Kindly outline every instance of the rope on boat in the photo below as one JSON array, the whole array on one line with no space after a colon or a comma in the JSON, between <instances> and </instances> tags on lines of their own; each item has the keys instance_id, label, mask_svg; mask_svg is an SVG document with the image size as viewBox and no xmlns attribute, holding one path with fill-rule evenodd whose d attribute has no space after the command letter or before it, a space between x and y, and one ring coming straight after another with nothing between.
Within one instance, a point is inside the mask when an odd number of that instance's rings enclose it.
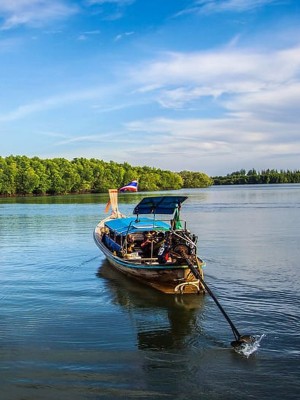
<instances>
[{"instance_id":1,"label":"rope on boat","mask_svg":"<svg viewBox=\"0 0 300 400\"><path fill-rule=\"evenodd\" d=\"M185 282L177 285L174 290L176 292L174 293L180 292L180 294L183 294L186 287L187 286L192 286L196 288L199 295L200 291L200 287L199 286L200 282L198 279L197 281L189 282Z\"/></svg>"}]
</instances>

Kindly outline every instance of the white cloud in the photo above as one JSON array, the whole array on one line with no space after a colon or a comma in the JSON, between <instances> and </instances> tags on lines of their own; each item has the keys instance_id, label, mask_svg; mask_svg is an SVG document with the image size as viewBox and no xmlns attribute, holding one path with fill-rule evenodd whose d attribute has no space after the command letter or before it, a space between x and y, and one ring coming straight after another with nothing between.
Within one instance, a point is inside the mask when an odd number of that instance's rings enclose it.
<instances>
[{"instance_id":1,"label":"white cloud","mask_svg":"<svg viewBox=\"0 0 300 400\"><path fill-rule=\"evenodd\" d=\"M139 92L153 97L162 106L166 108L181 108L188 107L193 102L197 102L198 110L202 107L201 98L211 97L217 106L223 108L224 113L248 113L262 115L264 108L266 111L265 118L273 109L273 113L283 110L287 113L289 108L293 113L299 103L300 69L300 46L282 50L256 51L249 49L237 49L227 48L211 51L192 53L169 53L164 55L159 59L144 64L131 71L132 79L138 82L141 88Z\"/></svg>"},{"instance_id":2,"label":"white cloud","mask_svg":"<svg viewBox=\"0 0 300 400\"><path fill-rule=\"evenodd\" d=\"M238 13L250 11L269 5L282 4L283 0L279 2L278 0L197 0L192 7L184 10L177 15L188 13L196 13L211 14L225 12L234 12Z\"/></svg>"},{"instance_id":3,"label":"white cloud","mask_svg":"<svg viewBox=\"0 0 300 400\"><path fill-rule=\"evenodd\" d=\"M77 6L71 6L62 0L54 0L50 1L46 0L1 0L0 5L0 17L4 22L2 23L1 30L6 30L14 28L21 25L26 25L35 27L47 24L53 20L67 17L77 12L78 10Z\"/></svg>"},{"instance_id":4,"label":"white cloud","mask_svg":"<svg viewBox=\"0 0 300 400\"><path fill-rule=\"evenodd\" d=\"M105 137L108 138L112 137L108 134L104 135L88 135L73 137L69 137L56 143L57 147L58 146L75 143L82 143L86 144L87 142L92 143L101 143Z\"/></svg>"},{"instance_id":5,"label":"white cloud","mask_svg":"<svg viewBox=\"0 0 300 400\"><path fill-rule=\"evenodd\" d=\"M116 4L116 5L120 6L124 6L132 4L136 1L134 0L87 0L87 3L91 5L97 5L95 4L102 5L108 3Z\"/></svg>"},{"instance_id":6,"label":"white cloud","mask_svg":"<svg viewBox=\"0 0 300 400\"><path fill-rule=\"evenodd\" d=\"M101 87L94 88L75 91L46 98L42 99L26 104L21 105L14 110L8 113L0 115L0 121L4 122L18 120L27 116L33 114L45 111L51 109L74 103L80 102L93 99L98 99L107 96L108 92L113 92L113 87L109 88Z\"/></svg>"},{"instance_id":7,"label":"white cloud","mask_svg":"<svg viewBox=\"0 0 300 400\"><path fill-rule=\"evenodd\" d=\"M133 35L135 33L132 31L130 32L126 32L122 34L120 34L115 37L115 41L118 41L124 38L125 37Z\"/></svg>"},{"instance_id":8,"label":"white cloud","mask_svg":"<svg viewBox=\"0 0 300 400\"><path fill-rule=\"evenodd\" d=\"M300 46L286 50L261 52L250 49L241 50L228 48L210 51L187 53L168 53L162 56L161 59L146 63L136 70L132 71L132 77L136 77L137 81L145 86L156 85L160 86L189 84L219 87L225 91L229 91L228 82L233 86L233 91L239 90L244 91L246 85L248 90L256 90L269 83L280 82L289 79L297 73L300 65Z\"/></svg>"},{"instance_id":9,"label":"white cloud","mask_svg":"<svg viewBox=\"0 0 300 400\"><path fill-rule=\"evenodd\" d=\"M114 21L120 19L124 17L123 11L125 7L129 6L134 3L135 3L136 0L86 0L86 4L89 6L97 8L99 5L99 10L98 10L102 15L101 19L108 21Z\"/></svg>"},{"instance_id":10,"label":"white cloud","mask_svg":"<svg viewBox=\"0 0 300 400\"><path fill-rule=\"evenodd\" d=\"M250 121L243 118L234 117L236 118L202 119L182 119L156 118L151 120L139 121L134 121L126 125L128 129L134 131L155 134L159 136L160 140L166 140L171 146L179 140L183 140L190 144L193 142L192 147L198 143L220 143L220 142L233 144L237 142L246 143L260 142L268 138L268 132L265 128L261 130L261 121L255 120Z\"/></svg>"},{"instance_id":11,"label":"white cloud","mask_svg":"<svg viewBox=\"0 0 300 400\"><path fill-rule=\"evenodd\" d=\"M300 155L300 143L298 131L298 125L255 119L251 116L243 116L214 119L174 119L158 118L147 120L135 121L127 125L127 129L144 138L143 143L147 141L147 137L151 138L147 146L143 146L138 150L139 158L149 165L156 163L162 167L162 158L168 163L168 167L178 171L179 164L181 169L203 170L215 175L217 170L238 168L242 165L247 168L251 168L255 165L268 168L273 165L278 168L280 164L278 160L287 156L285 168L289 167L288 161ZM293 132L297 135L291 140L287 140L286 131ZM272 158L277 160L277 165L271 162ZM215 164L216 155L219 163Z\"/></svg>"},{"instance_id":12,"label":"white cloud","mask_svg":"<svg viewBox=\"0 0 300 400\"><path fill-rule=\"evenodd\" d=\"M94 30L92 31L86 31L80 34L77 39L80 41L84 41L89 39L90 38L94 36L100 35L101 33L101 31L99 30Z\"/></svg>"},{"instance_id":13,"label":"white cloud","mask_svg":"<svg viewBox=\"0 0 300 400\"><path fill-rule=\"evenodd\" d=\"M222 90L215 89L208 87L197 87L191 88L180 87L173 89L167 90L163 90L158 94L157 100L162 107L167 108L183 108L192 101L201 97L210 96L217 97L222 94Z\"/></svg>"},{"instance_id":14,"label":"white cloud","mask_svg":"<svg viewBox=\"0 0 300 400\"><path fill-rule=\"evenodd\" d=\"M228 110L232 110L234 113L245 112L246 110L250 114L260 116L265 119L276 121L284 121L285 123L291 121L300 123L299 105L300 103L300 82L292 80L277 86L274 86L265 90L246 94L235 97L223 103Z\"/></svg>"}]
</instances>

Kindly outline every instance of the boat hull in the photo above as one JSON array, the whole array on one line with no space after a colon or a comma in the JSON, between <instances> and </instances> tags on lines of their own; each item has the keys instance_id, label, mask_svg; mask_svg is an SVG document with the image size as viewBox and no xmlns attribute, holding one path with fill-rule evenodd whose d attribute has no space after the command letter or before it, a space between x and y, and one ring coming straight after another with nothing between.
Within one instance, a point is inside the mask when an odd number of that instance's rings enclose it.
<instances>
[{"instance_id":1,"label":"boat hull","mask_svg":"<svg viewBox=\"0 0 300 400\"><path fill-rule=\"evenodd\" d=\"M187 294L204 293L205 291L201 283L194 276L191 272L189 266L185 264L176 266L149 262L134 261L125 259L118 256L109 250L103 243L101 234L97 228L94 230L94 239L96 244L104 254L111 266L122 273L162 292L168 294ZM202 274L202 266L205 265L199 258L196 268L199 268Z\"/></svg>"}]
</instances>

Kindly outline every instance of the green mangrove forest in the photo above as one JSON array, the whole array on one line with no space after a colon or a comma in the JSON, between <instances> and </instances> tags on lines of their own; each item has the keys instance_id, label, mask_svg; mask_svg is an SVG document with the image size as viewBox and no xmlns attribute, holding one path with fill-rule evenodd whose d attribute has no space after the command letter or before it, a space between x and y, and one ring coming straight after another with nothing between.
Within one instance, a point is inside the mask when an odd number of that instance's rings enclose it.
<instances>
[{"instance_id":1,"label":"green mangrove forest","mask_svg":"<svg viewBox=\"0 0 300 400\"><path fill-rule=\"evenodd\" d=\"M202 188L214 185L270 184L283 183L300 183L300 170L288 171L270 169L259 171L252 169L247 172L243 169L223 176L209 177L206 173L188 171L174 172L145 166L139 167L132 166L126 162L121 164L112 161L108 162L98 159L75 158L71 161L64 158L42 159L38 157L16 156L11 155L7 157L0 157L0 196L47 195L53 195L75 193L99 193L106 192L111 188L120 188L133 180L139 180L139 191L174 190L184 188Z\"/></svg>"},{"instance_id":2,"label":"green mangrove forest","mask_svg":"<svg viewBox=\"0 0 300 400\"><path fill-rule=\"evenodd\" d=\"M278 171L274 169L269 169L263 170L259 172L254 169L252 169L247 172L243 168L239 171L233 172L224 176L217 176L212 178L215 185L231 185L254 184L269 184L296 183L300 183L300 170L291 171L289 170L286 171L282 170Z\"/></svg>"},{"instance_id":3,"label":"green mangrove forest","mask_svg":"<svg viewBox=\"0 0 300 400\"><path fill-rule=\"evenodd\" d=\"M213 180L207 175L201 172L196 172L184 171L177 173L145 166L141 167L135 167L125 162L121 164L112 161L107 162L97 159L75 158L70 161L64 158L42 159L36 157L30 158L26 156L11 156L5 157L0 157L0 196L42 195L51 195L75 193L97 193L106 192L111 188L119 188L133 180L139 180L139 191L175 190L187 187L192 188L209 186L213 184Z\"/></svg>"}]
</instances>

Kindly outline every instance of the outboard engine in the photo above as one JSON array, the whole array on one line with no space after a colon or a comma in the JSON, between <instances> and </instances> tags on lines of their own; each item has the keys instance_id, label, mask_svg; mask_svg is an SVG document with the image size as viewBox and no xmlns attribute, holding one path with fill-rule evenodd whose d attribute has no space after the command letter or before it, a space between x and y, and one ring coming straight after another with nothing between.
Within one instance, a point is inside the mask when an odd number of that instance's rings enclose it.
<instances>
[{"instance_id":1,"label":"outboard engine","mask_svg":"<svg viewBox=\"0 0 300 400\"><path fill-rule=\"evenodd\" d=\"M196 253L196 245L198 237L186 230L177 230L168 234L168 236L159 250L158 255L158 261L161 263L166 263L170 256L176 262L180 263L185 261L183 254L186 256L194 256Z\"/></svg>"},{"instance_id":2,"label":"outboard engine","mask_svg":"<svg viewBox=\"0 0 300 400\"><path fill-rule=\"evenodd\" d=\"M176 231L174 235L173 233L172 240L172 248L176 253L178 249L178 246L182 251L184 250L187 255L194 255L196 252L196 245L198 238L195 234L190 234L190 232L186 230L184 231Z\"/></svg>"}]
</instances>

